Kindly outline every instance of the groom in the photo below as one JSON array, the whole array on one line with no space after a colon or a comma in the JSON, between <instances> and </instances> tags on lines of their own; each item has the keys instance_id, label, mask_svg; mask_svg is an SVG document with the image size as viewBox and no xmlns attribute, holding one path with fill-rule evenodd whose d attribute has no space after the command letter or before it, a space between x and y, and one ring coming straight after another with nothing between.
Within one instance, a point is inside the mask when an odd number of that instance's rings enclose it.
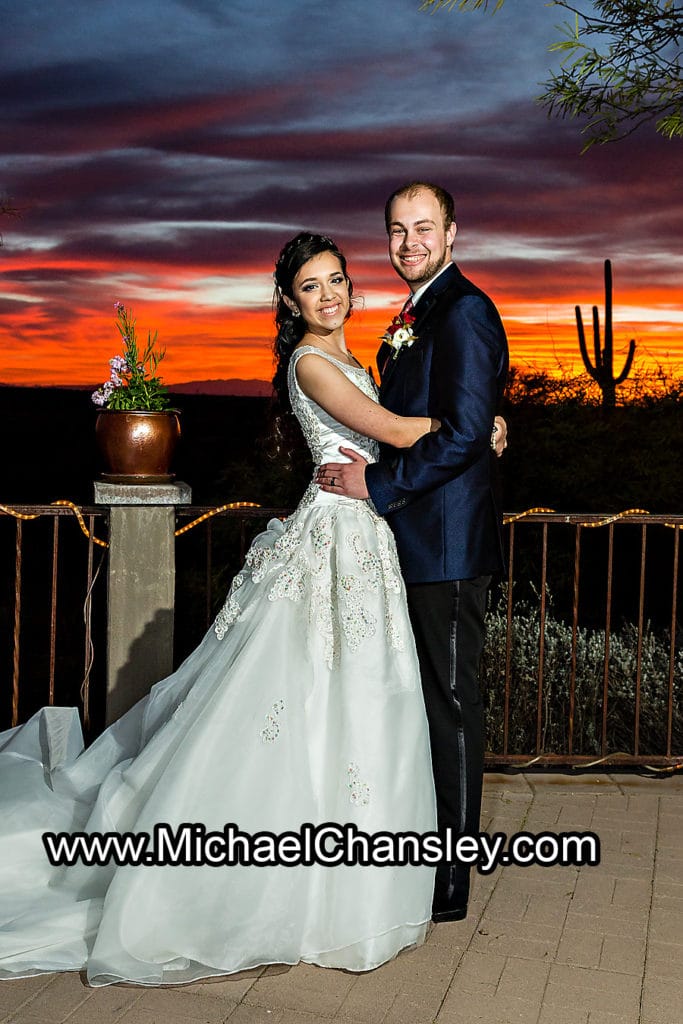
<instances>
[{"instance_id":1,"label":"groom","mask_svg":"<svg viewBox=\"0 0 683 1024\"><path fill-rule=\"evenodd\" d=\"M456 232L453 197L437 185L418 182L399 187L388 199L385 210L391 264L412 292L398 326L378 350L382 405L400 415L438 417L442 427L420 438L411 448L398 450L383 446L380 462L369 465L351 449L340 449L352 462L321 466L318 479L324 489L356 498L371 498L378 513L386 516L396 538L419 659L431 744L439 830L479 834L485 739L478 675L484 640L486 596L491 574L504 568L499 515L492 478L491 429L508 368L507 342L501 320L491 300L459 272L450 255ZM433 921L460 920L466 916L469 893L469 867L444 862L437 867L433 908Z\"/></svg>"}]
</instances>

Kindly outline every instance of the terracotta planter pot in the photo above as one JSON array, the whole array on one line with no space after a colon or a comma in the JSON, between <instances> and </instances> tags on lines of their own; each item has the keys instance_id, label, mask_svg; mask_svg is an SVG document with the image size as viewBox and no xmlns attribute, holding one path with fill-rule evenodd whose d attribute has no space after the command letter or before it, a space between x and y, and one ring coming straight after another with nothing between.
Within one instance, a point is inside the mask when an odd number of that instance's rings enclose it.
<instances>
[{"instance_id":1,"label":"terracotta planter pot","mask_svg":"<svg viewBox=\"0 0 683 1024\"><path fill-rule=\"evenodd\" d=\"M162 483L173 479L174 475L170 470L173 456L180 434L180 423L177 411L150 412L104 410L98 414L95 431L104 471L100 474L103 480L115 483Z\"/></svg>"}]
</instances>

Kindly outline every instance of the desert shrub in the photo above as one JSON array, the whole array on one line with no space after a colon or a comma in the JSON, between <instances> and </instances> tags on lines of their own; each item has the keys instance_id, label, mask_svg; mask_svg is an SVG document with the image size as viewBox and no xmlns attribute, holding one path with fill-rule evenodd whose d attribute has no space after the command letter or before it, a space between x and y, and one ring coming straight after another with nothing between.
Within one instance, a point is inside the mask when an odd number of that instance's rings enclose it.
<instances>
[{"instance_id":1,"label":"desert shrub","mask_svg":"<svg viewBox=\"0 0 683 1024\"><path fill-rule=\"evenodd\" d=\"M536 754L539 687L540 607L523 600L513 605L508 749L509 753ZM545 617L543 670L540 688L540 751L558 754L569 753L570 691L572 659L572 625L554 616L550 600ZM605 630L579 626L576 631L575 656L573 753L600 755L603 724L605 647ZM606 753L634 752L638 634L637 626L628 622L610 632L607 692ZM639 753L666 754L669 677L670 637L667 631L655 631L648 624L643 628L640 666ZM486 643L482 663L482 685L487 727L487 747L491 752L502 753L503 745L507 627L505 592L489 613ZM683 715L679 706L683 674L683 648L675 652L674 671L672 754L683 754Z\"/></svg>"}]
</instances>

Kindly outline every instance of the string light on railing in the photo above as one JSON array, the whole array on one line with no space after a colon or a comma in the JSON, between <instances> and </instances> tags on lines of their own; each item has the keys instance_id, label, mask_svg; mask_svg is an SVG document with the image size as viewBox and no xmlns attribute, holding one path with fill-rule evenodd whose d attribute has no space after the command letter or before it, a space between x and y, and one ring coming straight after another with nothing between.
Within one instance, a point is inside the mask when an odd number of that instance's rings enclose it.
<instances>
[{"instance_id":1,"label":"string light on railing","mask_svg":"<svg viewBox=\"0 0 683 1024\"><path fill-rule=\"evenodd\" d=\"M259 508L263 507L259 503L240 501L238 502L232 502L215 508L208 511L185 526L176 530L174 536L177 537L185 533L216 515L224 511L245 508Z\"/></svg>"},{"instance_id":2,"label":"string light on railing","mask_svg":"<svg viewBox=\"0 0 683 1024\"><path fill-rule=\"evenodd\" d=\"M104 548L108 548L108 542L101 540L90 533L86 525L80 508L74 503L65 499L60 499L50 503L51 506L59 506L68 508L75 516L84 535L95 544ZM0 511L21 521L27 521L37 519L48 513L41 512L32 514L22 513L6 505L0 504Z\"/></svg>"},{"instance_id":3,"label":"string light on railing","mask_svg":"<svg viewBox=\"0 0 683 1024\"><path fill-rule=\"evenodd\" d=\"M93 543L104 548L108 548L108 543L96 537L89 532L85 524L84 518L80 509L77 505L70 501L65 499L61 499L51 503L52 505L66 507L70 509L76 517L82 532L88 539L92 539Z\"/></svg>"},{"instance_id":4,"label":"string light on railing","mask_svg":"<svg viewBox=\"0 0 683 1024\"><path fill-rule=\"evenodd\" d=\"M43 513L30 514L20 513L10 507L0 504L0 511L1 511L21 521L27 521L36 519L40 517Z\"/></svg>"},{"instance_id":5,"label":"string light on railing","mask_svg":"<svg viewBox=\"0 0 683 1024\"><path fill-rule=\"evenodd\" d=\"M633 515L650 515L649 511L643 509L633 508L620 513L608 516L596 522L576 524L590 528L605 526L620 520L625 519Z\"/></svg>"},{"instance_id":6,"label":"string light on railing","mask_svg":"<svg viewBox=\"0 0 683 1024\"><path fill-rule=\"evenodd\" d=\"M601 519L588 521L580 520L572 522L572 525L588 528L600 527L628 519L633 516L648 516L653 515L647 509L633 508L609 515ZM504 516L503 525L509 525L529 517L542 514L565 515L554 509L545 507L534 507L519 513ZM658 524L674 529L683 529L683 523L664 522Z\"/></svg>"},{"instance_id":7,"label":"string light on railing","mask_svg":"<svg viewBox=\"0 0 683 1024\"><path fill-rule=\"evenodd\" d=\"M177 537L182 535L213 517L225 511L263 508L260 503L245 501L237 501L228 503L211 509L186 525L176 530L174 535ZM648 510L634 508L607 516L598 521L576 520L572 525L588 528L595 528L626 520L633 516L651 516ZM51 502L51 506L61 506L70 509L75 516L84 535L99 547L108 548L108 543L91 534L86 525L80 507L65 498ZM556 509L540 506L504 516L503 525L510 525L537 515L559 515ZM28 521L37 519L48 513L22 513L4 504L0 504L0 511L19 520ZM664 521L660 525L679 530L683 529L683 523Z\"/></svg>"},{"instance_id":8,"label":"string light on railing","mask_svg":"<svg viewBox=\"0 0 683 1024\"><path fill-rule=\"evenodd\" d=\"M243 501L228 503L210 510L175 532L176 538L221 512L246 508L262 508L259 503ZM84 535L94 543L104 548L108 548L108 542L102 540L91 534L86 525L81 509L74 503L65 499L61 499L51 502L51 506L66 507L73 512ZM26 521L37 519L48 513L43 512L30 514L20 512L8 506L0 504L0 511L19 520Z\"/></svg>"},{"instance_id":9,"label":"string light on railing","mask_svg":"<svg viewBox=\"0 0 683 1024\"><path fill-rule=\"evenodd\" d=\"M536 514L555 514L555 510L550 508L542 507L533 507L522 512L504 516L502 524L507 525Z\"/></svg>"}]
</instances>

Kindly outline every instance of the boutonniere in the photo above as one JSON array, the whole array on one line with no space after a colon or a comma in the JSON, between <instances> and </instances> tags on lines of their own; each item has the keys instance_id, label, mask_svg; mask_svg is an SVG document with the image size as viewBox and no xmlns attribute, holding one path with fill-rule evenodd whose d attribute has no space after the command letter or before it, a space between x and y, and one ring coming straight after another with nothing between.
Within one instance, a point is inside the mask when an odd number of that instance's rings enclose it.
<instances>
[{"instance_id":1,"label":"boutonniere","mask_svg":"<svg viewBox=\"0 0 683 1024\"><path fill-rule=\"evenodd\" d=\"M414 313L407 311L396 315L387 329L380 339L393 348L392 359L396 359L400 351L404 346L409 348L419 338L413 333L412 325L416 318Z\"/></svg>"}]
</instances>

